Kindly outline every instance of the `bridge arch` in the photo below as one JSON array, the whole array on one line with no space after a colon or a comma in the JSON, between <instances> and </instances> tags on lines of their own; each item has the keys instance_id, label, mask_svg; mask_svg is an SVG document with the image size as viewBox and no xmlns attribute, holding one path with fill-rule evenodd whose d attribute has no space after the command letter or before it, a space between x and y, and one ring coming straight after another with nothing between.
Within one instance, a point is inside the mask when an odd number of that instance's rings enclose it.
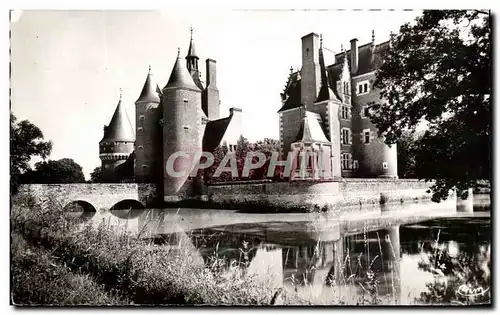
<instances>
[{"instance_id":1,"label":"bridge arch","mask_svg":"<svg viewBox=\"0 0 500 315\"><path fill-rule=\"evenodd\" d=\"M86 201L82 200L76 200L68 203L63 209L66 214L67 212L69 216L73 218L82 219L89 219L93 217L96 213L96 210L94 206L90 203Z\"/></svg>"},{"instance_id":2,"label":"bridge arch","mask_svg":"<svg viewBox=\"0 0 500 315\"><path fill-rule=\"evenodd\" d=\"M145 206L140 202L136 200L132 199L127 199L119 201L110 208L110 212L114 215L119 218L126 219L134 219L136 218L145 211Z\"/></svg>"}]
</instances>

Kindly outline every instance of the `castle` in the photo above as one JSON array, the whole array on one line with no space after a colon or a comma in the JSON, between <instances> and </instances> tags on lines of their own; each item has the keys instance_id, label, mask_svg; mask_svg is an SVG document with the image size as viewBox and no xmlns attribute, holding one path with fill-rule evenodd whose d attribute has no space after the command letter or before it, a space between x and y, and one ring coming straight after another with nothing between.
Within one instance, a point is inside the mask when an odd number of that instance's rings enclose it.
<instances>
[{"instance_id":1,"label":"castle","mask_svg":"<svg viewBox=\"0 0 500 315\"><path fill-rule=\"evenodd\" d=\"M351 39L351 49L335 55L335 64L325 66L324 49L321 37L314 33L302 37L302 66L300 71L291 72L284 90L281 94L282 106L279 112L281 151L295 160L291 175L291 179L330 179L350 177L374 177L397 178L397 152L396 145L389 146L385 144L383 138L378 137L377 130L368 117L369 103L380 101L379 91L372 88L375 77L375 71L382 65L382 54L390 48L390 41L376 45L373 31L372 42L360 46L357 39ZM301 165L305 165L306 172L301 172ZM319 168L325 172L315 172Z\"/></svg>"},{"instance_id":2,"label":"castle","mask_svg":"<svg viewBox=\"0 0 500 315\"><path fill-rule=\"evenodd\" d=\"M223 142L230 148L234 148L241 135L241 121L242 111L238 108L231 108L229 117L220 118L220 108L219 91L217 85L216 60L206 58L206 82L200 80L199 58L196 52L192 29L188 52L184 61L179 50L169 79L164 88L160 89L154 81L150 68L140 95L135 104L136 131L134 132L120 96L119 102L108 126L104 126L104 135L99 144L99 155L102 162L103 181L114 182L131 180L141 183L153 183L157 185L160 195L175 196L181 188L188 186L188 176L174 177L164 171L168 158L175 152L183 151L193 156L202 151L212 151ZM186 159L179 158L175 160L174 170L184 167L186 163L191 163Z\"/></svg>"},{"instance_id":3,"label":"castle","mask_svg":"<svg viewBox=\"0 0 500 315\"><path fill-rule=\"evenodd\" d=\"M376 71L382 63L382 54L390 48L390 41L376 45L373 35L370 43L359 45L357 39L351 40L351 49L335 55L335 63L326 67L322 39L315 32L302 37L302 66L300 71L291 72L284 90L281 94L282 106L279 110L281 157L292 159L290 180L331 180L348 177L374 177L397 178L397 155L396 146L387 146L368 117L368 103L380 100L379 91L372 88ZM169 79L164 88L160 89L153 79L150 68L140 95L135 104L136 131L134 131L121 100L121 96L109 125L104 127L104 135L98 146L105 181L130 181L155 184L164 200L176 200L182 191L192 190L197 182L188 175L177 177L165 171L169 157L178 151L187 152L192 156L203 151L211 152L220 144L226 144L230 150L234 149L241 134L242 109L231 108L229 117L220 118L220 103L216 77L216 60L206 58L206 82L201 82L197 56L191 28L191 37L188 52L184 61L179 52ZM192 162L186 159L176 158L173 170L185 167Z\"/></svg>"}]
</instances>

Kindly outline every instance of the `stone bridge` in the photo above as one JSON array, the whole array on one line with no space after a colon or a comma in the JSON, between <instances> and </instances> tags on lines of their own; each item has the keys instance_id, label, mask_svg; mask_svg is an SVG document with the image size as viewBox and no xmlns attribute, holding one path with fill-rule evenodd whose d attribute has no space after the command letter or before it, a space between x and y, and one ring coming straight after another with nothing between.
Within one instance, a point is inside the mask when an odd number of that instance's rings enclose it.
<instances>
[{"instance_id":1,"label":"stone bridge","mask_svg":"<svg viewBox=\"0 0 500 315\"><path fill-rule=\"evenodd\" d=\"M28 195L33 197L38 200L53 200L63 207L80 206L85 211L89 211L94 212L100 210L127 209L131 209L143 208L151 204L156 194L156 188L154 184L139 184L135 183L111 184L94 184L83 183L79 184L38 184L20 185L19 194Z\"/></svg>"}]
</instances>

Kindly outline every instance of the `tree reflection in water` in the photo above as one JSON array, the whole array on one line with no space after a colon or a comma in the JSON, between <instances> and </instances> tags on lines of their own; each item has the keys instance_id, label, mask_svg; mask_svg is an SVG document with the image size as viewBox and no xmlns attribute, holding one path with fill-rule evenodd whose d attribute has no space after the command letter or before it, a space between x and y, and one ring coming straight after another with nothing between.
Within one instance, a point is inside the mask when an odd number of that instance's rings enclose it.
<instances>
[{"instance_id":1,"label":"tree reflection in water","mask_svg":"<svg viewBox=\"0 0 500 315\"><path fill-rule=\"evenodd\" d=\"M434 275L434 281L426 284L428 292L422 292L419 301L426 304L445 304L468 305L491 304L491 274L490 243L486 243L479 246L476 252L461 251L458 244L452 240L447 243L439 243L439 233L438 238L432 245L430 249L423 253L423 257L419 263L419 268Z\"/></svg>"}]
</instances>

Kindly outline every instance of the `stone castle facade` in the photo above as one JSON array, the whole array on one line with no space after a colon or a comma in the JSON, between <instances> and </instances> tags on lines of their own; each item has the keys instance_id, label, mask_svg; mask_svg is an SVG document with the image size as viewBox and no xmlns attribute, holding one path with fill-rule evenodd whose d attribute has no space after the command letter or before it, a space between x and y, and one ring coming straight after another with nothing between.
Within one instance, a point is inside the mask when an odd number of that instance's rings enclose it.
<instances>
[{"instance_id":1,"label":"stone castle facade","mask_svg":"<svg viewBox=\"0 0 500 315\"><path fill-rule=\"evenodd\" d=\"M371 43L359 46L357 39L351 40L351 49L335 55L335 64L325 65L323 41L315 32L302 37L302 66L300 71L291 72L284 90L281 94L282 106L279 111L281 155L293 160L290 180L323 179L327 180L345 177L376 177L397 178L397 152L395 146L389 147L377 135L377 130L367 117L368 103L380 100L379 92L372 88L375 72L381 64L383 52L389 49L389 41L376 45L373 39ZM194 155L203 151L212 151L219 145L225 143L232 151L241 135L242 109L231 108L229 116L221 118L219 92L217 85L216 60L206 59L206 78L204 83L200 77L199 60L191 31L191 37L187 56L182 58L179 51L168 81L162 90L154 80L150 68L135 107L136 130L132 128L130 120L122 103L121 96L109 125L104 127L104 134L99 146L104 180L112 182L130 181L155 184L164 200L175 200L184 190L196 194L193 188L197 183L187 174L181 177L174 177L166 171L168 159L173 154L180 151ZM192 161L180 157L175 160L174 170L178 170ZM315 171L321 168L325 173Z\"/></svg>"},{"instance_id":2,"label":"stone castle facade","mask_svg":"<svg viewBox=\"0 0 500 315\"><path fill-rule=\"evenodd\" d=\"M335 55L335 64L325 65L323 41L317 34L312 33L302 37L302 66L300 71L291 72L284 90L281 94L282 106L279 111L280 131L280 140L284 154L288 154L294 161L291 177L297 179L330 179L346 177L374 177L397 178L397 145L387 146L382 138L378 137L377 130L368 117L369 103L380 101L380 94L373 86L376 70L382 65L382 54L390 48L390 42L375 44L374 33L370 43L359 45L357 39L351 39L350 49ZM313 171L318 168L323 169L325 173Z\"/></svg>"},{"instance_id":3,"label":"stone castle facade","mask_svg":"<svg viewBox=\"0 0 500 315\"><path fill-rule=\"evenodd\" d=\"M230 148L235 147L241 134L241 108L230 108L230 116L220 118L220 102L217 81L216 60L206 58L206 79L204 83L200 77L199 58L197 54L191 29L191 37L188 52L185 58L180 57L180 49L169 79L162 90L154 80L150 69L139 97L135 103L135 112L136 130L134 131L122 102L121 97L109 125L104 127L104 135L99 144L99 149L104 181L116 182L133 181L140 183L153 183L157 185L159 195L174 196L182 189L188 189L191 182L188 178L189 173L182 177L174 177L164 171L169 157L173 154L180 151L193 155L202 151L212 151L219 145L224 143ZM175 160L174 170L178 171L190 161L181 157Z\"/></svg>"}]
</instances>

